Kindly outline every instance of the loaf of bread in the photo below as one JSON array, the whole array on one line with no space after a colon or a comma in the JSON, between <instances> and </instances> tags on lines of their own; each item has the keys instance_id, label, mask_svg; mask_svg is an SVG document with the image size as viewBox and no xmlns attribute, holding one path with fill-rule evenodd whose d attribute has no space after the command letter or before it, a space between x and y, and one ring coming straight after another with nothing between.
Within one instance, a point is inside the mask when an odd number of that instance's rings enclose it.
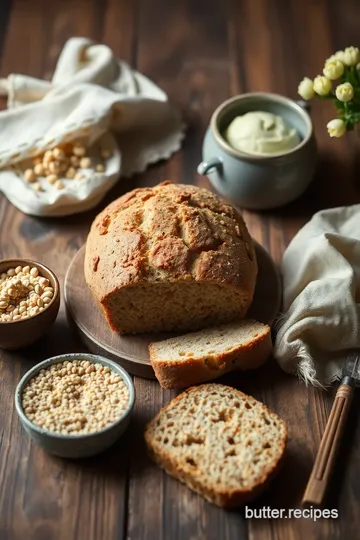
<instances>
[{"instance_id":1,"label":"loaf of bread","mask_svg":"<svg viewBox=\"0 0 360 540\"><path fill-rule=\"evenodd\" d=\"M165 182L152 188L136 189L114 201L98 215L93 223L87 240L85 259L85 277L95 299L103 311L111 328L120 333L132 333L194 330L244 317L252 301L257 275L257 264L253 243L240 214L231 206L207 190L189 185L177 185L170 182Z\"/></svg>"},{"instance_id":2,"label":"loaf of bread","mask_svg":"<svg viewBox=\"0 0 360 540\"><path fill-rule=\"evenodd\" d=\"M227 508L243 505L257 495L274 475L278 468L284 454L287 437L287 430L284 421L260 402L230 387L212 383L190 388L171 401L146 427L145 438L150 455L167 473L182 481L189 487L216 505Z\"/></svg>"},{"instance_id":3,"label":"loaf of bread","mask_svg":"<svg viewBox=\"0 0 360 540\"><path fill-rule=\"evenodd\" d=\"M241 370L254 369L262 365L270 355L272 350L272 345L270 327L254 320L244 320L198 331L161 341L154 342L149 345L150 360L156 376L162 387L167 388L181 388L215 379L232 370Z\"/></svg>"}]
</instances>

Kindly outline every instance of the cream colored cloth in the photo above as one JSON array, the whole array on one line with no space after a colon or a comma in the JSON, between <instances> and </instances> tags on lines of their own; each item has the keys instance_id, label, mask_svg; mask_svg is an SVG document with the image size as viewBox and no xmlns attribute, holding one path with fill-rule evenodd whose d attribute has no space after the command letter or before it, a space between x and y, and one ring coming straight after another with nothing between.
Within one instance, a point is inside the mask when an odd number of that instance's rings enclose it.
<instances>
[{"instance_id":1,"label":"cream colored cloth","mask_svg":"<svg viewBox=\"0 0 360 540\"><path fill-rule=\"evenodd\" d=\"M287 372L297 373L307 383L319 385L328 385L340 376L342 366L348 349L360 346L360 205L324 210L314 215L310 222L305 225L294 238L285 252L282 265L283 283L283 305L284 315L279 318L274 354L281 367Z\"/></svg>"},{"instance_id":2,"label":"cream colored cloth","mask_svg":"<svg viewBox=\"0 0 360 540\"><path fill-rule=\"evenodd\" d=\"M149 164L168 157L180 148L184 133L184 126L178 113L168 102L166 94L148 79L115 57L107 46L96 44L87 38L72 38L66 43L60 56L51 82L45 81L22 75L11 75L6 79L0 80L0 92L8 96L8 110L0 112L0 189L12 203L25 212L35 215L65 215L85 210L96 204L114 184L120 176L128 176L144 170ZM89 145L100 139L106 134L106 145L113 150L113 156L106 165L105 173L91 173L87 170L84 181L65 181L65 189L59 191L45 182L41 182L44 191L35 192L11 167L23 160L41 153L62 142L82 139ZM116 133L118 147L110 132Z\"/></svg>"}]
</instances>

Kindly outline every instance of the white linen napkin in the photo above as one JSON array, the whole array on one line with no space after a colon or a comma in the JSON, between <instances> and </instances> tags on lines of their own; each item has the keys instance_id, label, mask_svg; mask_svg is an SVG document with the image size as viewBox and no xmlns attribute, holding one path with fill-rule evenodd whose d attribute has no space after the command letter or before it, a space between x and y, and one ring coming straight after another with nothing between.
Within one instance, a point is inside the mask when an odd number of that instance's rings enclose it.
<instances>
[{"instance_id":1,"label":"white linen napkin","mask_svg":"<svg viewBox=\"0 0 360 540\"><path fill-rule=\"evenodd\" d=\"M117 180L119 176L130 176L145 169L149 164L168 157L179 149L184 135L184 126L178 113L168 102L166 94L147 78L129 67L126 63L116 58L107 46L97 44L86 38L72 38L66 43L60 56L51 82L23 75L12 74L6 79L0 79L0 92L8 96L8 110L0 112L0 189L12 203L23 211L35 215L64 215L79 212L96 205ZM113 157L109 162L104 173L87 174L83 181L65 181L65 189L59 191L43 182L44 191L36 192L11 168L14 164L41 153L62 142L83 139L90 145L106 134L106 143L113 151ZM116 133L119 149L110 132Z\"/></svg>"},{"instance_id":2,"label":"white linen napkin","mask_svg":"<svg viewBox=\"0 0 360 540\"><path fill-rule=\"evenodd\" d=\"M318 213L299 231L286 250L282 264L283 286L283 305L284 315L279 318L277 326L278 331L275 344L274 355L280 365L286 372L296 373L307 383L326 386L339 377L348 349L360 347L360 205L325 210Z\"/></svg>"}]
</instances>

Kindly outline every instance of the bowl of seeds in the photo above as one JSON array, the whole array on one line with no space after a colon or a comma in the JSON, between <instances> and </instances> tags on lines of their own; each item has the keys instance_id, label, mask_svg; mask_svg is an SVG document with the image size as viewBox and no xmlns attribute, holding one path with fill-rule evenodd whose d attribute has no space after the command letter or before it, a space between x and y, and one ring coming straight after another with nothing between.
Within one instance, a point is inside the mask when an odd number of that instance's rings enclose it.
<instances>
[{"instance_id":1,"label":"bowl of seeds","mask_svg":"<svg viewBox=\"0 0 360 540\"><path fill-rule=\"evenodd\" d=\"M135 399L135 392L132 380L128 373L116 363L100 356L83 353L71 353L50 358L38 364L27 372L18 384L15 395L15 406L21 422L27 433L47 452L66 458L79 458L92 456L106 450L122 435L128 426Z\"/></svg>"},{"instance_id":2,"label":"bowl of seeds","mask_svg":"<svg viewBox=\"0 0 360 540\"><path fill-rule=\"evenodd\" d=\"M55 274L43 264L25 259L10 259L0 261L0 348L11 350L23 348L35 342L51 327L57 316L60 304L60 288L58 280Z\"/></svg>"}]
</instances>

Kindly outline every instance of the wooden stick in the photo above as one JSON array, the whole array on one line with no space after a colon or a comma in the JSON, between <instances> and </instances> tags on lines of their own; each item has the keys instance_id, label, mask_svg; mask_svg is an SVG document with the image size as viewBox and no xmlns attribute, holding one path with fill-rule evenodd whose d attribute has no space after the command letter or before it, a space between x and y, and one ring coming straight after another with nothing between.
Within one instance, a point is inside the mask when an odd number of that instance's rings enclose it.
<instances>
[{"instance_id":1,"label":"wooden stick","mask_svg":"<svg viewBox=\"0 0 360 540\"><path fill-rule=\"evenodd\" d=\"M346 384L342 384L337 391L321 442L305 492L301 503L311 503L317 505L321 505L323 501L330 477L334 467L336 456L343 431L350 407L353 392L353 388Z\"/></svg>"}]
</instances>

